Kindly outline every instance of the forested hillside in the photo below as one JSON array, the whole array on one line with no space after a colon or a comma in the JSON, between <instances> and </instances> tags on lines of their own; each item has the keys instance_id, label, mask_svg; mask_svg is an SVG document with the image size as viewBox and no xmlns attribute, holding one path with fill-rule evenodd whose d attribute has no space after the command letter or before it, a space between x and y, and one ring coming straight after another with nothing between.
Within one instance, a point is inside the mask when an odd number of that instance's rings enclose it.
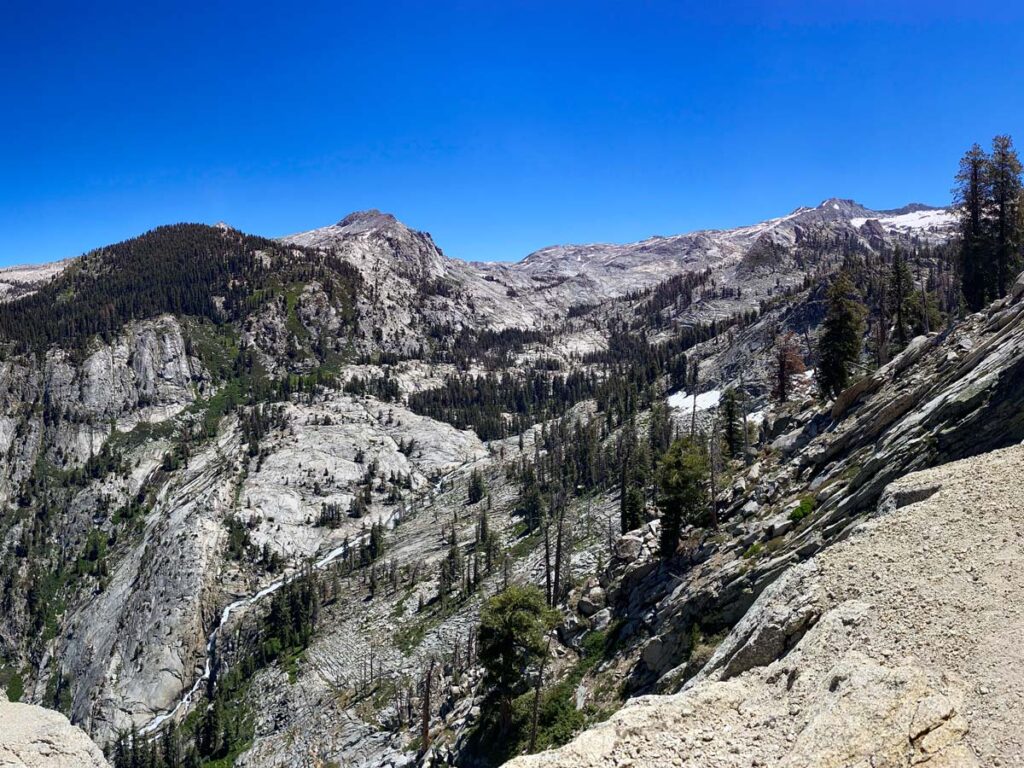
<instances>
[{"instance_id":1,"label":"forested hillside","mask_svg":"<svg viewBox=\"0 0 1024 768\"><path fill-rule=\"evenodd\" d=\"M0 337L14 341L18 349L45 349L53 343L68 348L81 348L95 334L108 341L128 323L167 313L205 318L218 323L242 320L295 284L319 281L330 298L354 314L360 274L345 261L308 249L282 246L275 242L229 229L195 224L180 224L158 228L139 237L86 254L28 297L0 305Z\"/></svg>"}]
</instances>

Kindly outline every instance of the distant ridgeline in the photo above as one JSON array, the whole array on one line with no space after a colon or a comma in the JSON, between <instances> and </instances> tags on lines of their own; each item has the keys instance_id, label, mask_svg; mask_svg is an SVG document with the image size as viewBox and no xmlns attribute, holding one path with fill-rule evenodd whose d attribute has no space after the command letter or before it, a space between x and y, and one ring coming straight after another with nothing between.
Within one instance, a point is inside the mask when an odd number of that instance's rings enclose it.
<instances>
[{"instance_id":1,"label":"distant ridgeline","mask_svg":"<svg viewBox=\"0 0 1024 768\"><path fill-rule=\"evenodd\" d=\"M228 229L197 224L178 224L160 227L138 237L88 253L31 295L0 306L0 337L15 343L15 351L37 350L53 344L80 349L95 334L108 340L129 322L167 313L207 318L218 323L242 319L295 283L319 282L330 297L346 309L349 326L355 321L355 298L361 279L357 270L342 259L308 248L287 245Z\"/></svg>"}]
</instances>

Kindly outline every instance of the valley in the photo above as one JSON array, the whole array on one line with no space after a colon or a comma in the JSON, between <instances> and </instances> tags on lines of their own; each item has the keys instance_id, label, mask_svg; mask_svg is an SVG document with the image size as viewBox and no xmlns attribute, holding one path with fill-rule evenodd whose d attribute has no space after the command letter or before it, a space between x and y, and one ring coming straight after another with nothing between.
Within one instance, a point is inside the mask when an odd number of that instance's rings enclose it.
<instances>
[{"instance_id":1,"label":"valley","mask_svg":"<svg viewBox=\"0 0 1024 768\"><path fill-rule=\"evenodd\" d=\"M669 760L630 740L633 717L662 730L680 706L733 728L735 740L703 739L691 765L750 764L760 713L735 723L726 715L734 694L765 702L789 654L804 653L815 676L848 603L793 593L795 580L875 537L875 510L918 509L906 477L1024 441L1024 281L973 314L962 308L956 263L958 212L919 205L877 212L849 200L833 199L757 225L610 245L546 247L513 264L457 261L444 255L431 238L378 211L357 212L328 227L271 241L226 226L173 225L56 265L0 273L9 293L0 308L0 501L0 678L10 698L62 712L119 766L319 766L490 765L549 748L524 764L603 764L624 749L641 762ZM503 596L523 600L542 640L536 659L526 639L514 682L498 682L484 631ZM852 284L864 309L855 372L832 392L822 355L841 275ZM797 719L793 741L763 741L764 764L821 765L812 736L832 721ZM932 671L869 667L850 652L850 674L913 680L901 708L933 695ZM667 496L671 452L703 473L682 519ZM973 739L957 722L955 736L932 751L953 766ZM796 692L792 708L817 707L811 693ZM962 691L940 690L959 718ZM986 741L984 749L1009 759L1014 747ZM894 279L903 291L898 310L889 303Z\"/></svg>"}]
</instances>

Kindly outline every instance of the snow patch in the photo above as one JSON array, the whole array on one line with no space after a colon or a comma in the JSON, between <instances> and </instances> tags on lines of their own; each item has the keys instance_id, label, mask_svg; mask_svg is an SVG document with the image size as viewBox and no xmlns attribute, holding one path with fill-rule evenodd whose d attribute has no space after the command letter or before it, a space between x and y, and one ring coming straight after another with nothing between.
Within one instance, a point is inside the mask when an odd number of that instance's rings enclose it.
<instances>
[{"instance_id":1,"label":"snow patch","mask_svg":"<svg viewBox=\"0 0 1024 768\"><path fill-rule=\"evenodd\" d=\"M748 414L746 418L748 423L756 425L760 425L765 419L766 415L766 411L762 409Z\"/></svg>"},{"instance_id":2,"label":"snow patch","mask_svg":"<svg viewBox=\"0 0 1024 768\"><path fill-rule=\"evenodd\" d=\"M945 229L955 225L956 217L954 213L947 209L938 209L936 210L925 210L892 216L877 217L877 221L885 228L906 231L938 229ZM868 221L868 217L856 217L850 219L850 224L855 228L860 228Z\"/></svg>"},{"instance_id":3,"label":"snow patch","mask_svg":"<svg viewBox=\"0 0 1024 768\"><path fill-rule=\"evenodd\" d=\"M680 391L669 396L667 400L668 404L672 407L683 411L687 414L692 414L694 407L694 397L684 391ZM721 390L709 390L696 396L696 409L698 412L718 407L721 397Z\"/></svg>"}]
</instances>

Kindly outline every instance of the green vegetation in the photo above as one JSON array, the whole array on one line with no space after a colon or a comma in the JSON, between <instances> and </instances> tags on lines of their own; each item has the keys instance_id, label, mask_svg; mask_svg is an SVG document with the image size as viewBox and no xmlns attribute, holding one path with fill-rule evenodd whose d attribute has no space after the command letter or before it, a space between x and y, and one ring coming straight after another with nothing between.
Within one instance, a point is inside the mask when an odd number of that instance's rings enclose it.
<instances>
[{"instance_id":1,"label":"green vegetation","mask_svg":"<svg viewBox=\"0 0 1024 768\"><path fill-rule=\"evenodd\" d=\"M485 669L485 680L498 704L500 722L503 730L507 730L512 724L512 699L525 688L526 673L540 662L545 653L545 635L557 619L557 614L547 606L544 594L534 586L512 586L487 601L482 608L478 638L480 660Z\"/></svg>"},{"instance_id":2,"label":"green vegetation","mask_svg":"<svg viewBox=\"0 0 1024 768\"><path fill-rule=\"evenodd\" d=\"M842 270L834 279L828 291L828 301L824 329L819 346L818 383L823 395L827 398L836 396L848 386L851 377L850 366L859 360L864 332L864 317L863 298L857 290L848 272Z\"/></svg>"},{"instance_id":3,"label":"green vegetation","mask_svg":"<svg viewBox=\"0 0 1024 768\"><path fill-rule=\"evenodd\" d=\"M16 668L9 665L5 664L0 666L0 685L5 691L8 700L14 702L20 701L24 693L24 682L22 676Z\"/></svg>"},{"instance_id":4,"label":"green vegetation","mask_svg":"<svg viewBox=\"0 0 1024 768\"><path fill-rule=\"evenodd\" d=\"M668 558L674 555L678 546L680 533L683 523L699 525L710 522L713 527L717 527L717 520L709 518L708 495L705 486L708 470L708 458L703 442L687 437L674 441L662 458L658 468L658 505L662 513L660 551L662 557Z\"/></svg>"},{"instance_id":5,"label":"green vegetation","mask_svg":"<svg viewBox=\"0 0 1024 768\"><path fill-rule=\"evenodd\" d=\"M816 506L816 498L812 495L808 495L801 498L799 505L789 513L789 518L793 521L798 523L812 513Z\"/></svg>"},{"instance_id":6,"label":"green vegetation","mask_svg":"<svg viewBox=\"0 0 1024 768\"><path fill-rule=\"evenodd\" d=\"M470 505L475 504L482 500L486 494L486 485L481 471L477 469L472 469L469 480L467 502Z\"/></svg>"},{"instance_id":7,"label":"green vegetation","mask_svg":"<svg viewBox=\"0 0 1024 768\"><path fill-rule=\"evenodd\" d=\"M229 230L195 224L179 224L157 228L141 236L88 253L34 293L0 307L0 337L16 341L19 350L42 349L55 342L79 350L96 334L108 340L128 322L167 313L204 318L216 324L241 319L278 294L293 295L296 284L317 280L343 308L343 318L350 323L354 320L355 293L360 283L359 272L340 258Z\"/></svg>"},{"instance_id":8,"label":"green vegetation","mask_svg":"<svg viewBox=\"0 0 1024 768\"><path fill-rule=\"evenodd\" d=\"M537 706L537 731L534 749L538 751L563 745L588 726L605 718L608 714L607 710L588 706L581 709L576 708L576 690L585 677L592 672L602 660L610 657L615 650L614 633L590 632L583 638L580 659L565 671L557 682L543 689ZM516 696L511 705L511 720L503 730L500 714L492 708L487 710L471 734L468 747L469 754L483 759L489 764L500 764L517 755L529 751L536 691L528 690Z\"/></svg>"},{"instance_id":9,"label":"green vegetation","mask_svg":"<svg viewBox=\"0 0 1024 768\"><path fill-rule=\"evenodd\" d=\"M677 382L687 369L686 350L714 336L729 325L750 322L757 312L728 322L684 327L667 342L649 343L643 330L638 332L624 324L610 330L608 350L586 354L583 363L590 369L561 374L533 367L520 375L490 373L477 376L458 374L450 376L440 388L413 393L409 398L409 407L415 412L452 424L461 429L473 428L483 440L499 439L520 433L535 422L556 417L583 400L594 398L600 411L607 413L610 421L620 423L655 401L651 386L667 374Z\"/></svg>"},{"instance_id":10,"label":"green vegetation","mask_svg":"<svg viewBox=\"0 0 1024 768\"><path fill-rule=\"evenodd\" d=\"M991 153L986 153L976 144L964 155L956 178L955 197L960 213L960 243L959 262L964 300L971 311L977 311L994 299L1004 296L1021 267L1022 258L1021 247L1024 240L1024 220L1021 215L1024 201L1024 187L1021 180L1022 166L1009 136L1001 135L993 139Z\"/></svg>"}]
</instances>

